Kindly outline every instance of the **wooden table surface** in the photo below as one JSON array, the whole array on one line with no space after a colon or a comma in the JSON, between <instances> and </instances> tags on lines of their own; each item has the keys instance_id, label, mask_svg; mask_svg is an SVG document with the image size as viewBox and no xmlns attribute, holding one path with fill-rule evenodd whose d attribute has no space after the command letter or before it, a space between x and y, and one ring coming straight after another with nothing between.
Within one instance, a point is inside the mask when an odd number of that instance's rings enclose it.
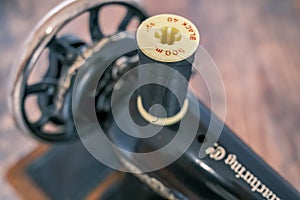
<instances>
[{"instance_id":1,"label":"wooden table surface","mask_svg":"<svg viewBox=\"0 0 300 200\"><path fill-rule=\"evenodd\" d=\"M236 133L244 141L270 165L300 191L300 61L300 9L299 2L291 0L253 0L249 1L243 0L233 0L229 1L219 0L145 0L140 2L150 15L161 13L172 13L181 15L193 21L200 30L202 46L207 50L218 67L224 83L226 94L226 122ZM22 45L24 39L43 15L59 2L58 0L53 1L15 0L13 1L1 1L0 12L0 22L1 26L0 39L1 60L0 65L0 87L2 95L0 95L0 125L2 129L0 136L0 189L0 199L16 199L14 192L6 185L3 175L6 168L34 147L36 143L20 134L9 119L5 102L6 98L5 94L8 80L7 75L16 54ZM208 96L200 93L201 99L209 105L209 100ZM21 145L14 147L10 145L17 140ZM86 38L86 33L82 33Z\"/></svg>"}]
</instances>

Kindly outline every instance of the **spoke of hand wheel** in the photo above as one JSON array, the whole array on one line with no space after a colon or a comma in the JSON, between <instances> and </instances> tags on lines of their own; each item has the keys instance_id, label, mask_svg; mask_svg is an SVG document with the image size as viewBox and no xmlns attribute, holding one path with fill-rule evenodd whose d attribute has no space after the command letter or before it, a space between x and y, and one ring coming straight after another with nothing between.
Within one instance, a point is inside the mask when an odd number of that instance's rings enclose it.
<instances>
[{"instance_id":1,"label":"spoke of hand wheel","mask_svg":"<svg viewBox=\"0 0 300 200\"><path fill-rule=\"evenodd\" d=\"M95 8L90 11L89 26L91 37L93 42L96 41L98 41L104 37L104 36L101 30L100 30L98 18L99 8Z\"/></svg>"},{"instance_id":2,"label":"spoke of hand wheel","mask_svg":"<svg viewBox=\"0 0 300 200\"><path fill-rule=\"evenodd\" d=\"M48 46L50 49L50 51L57 55L58 58L62 61L69 62L73 62L76 57L80 54L80 51L74 47L73 47L66 41L62 38L58 39L57 38L53 38L49 44Z\"/></svg>"},{"instance_id":3,"label":"spoke of hand wheel","mask_svg":"<svg viewBox=\"0 0 300 200\"><path fill-rule=\"evenodd\" d=\"M126 29L126 28L132 19L135 15L132 11L128 10L126 15L122 21L119 25L118 27L118 31L125 31Z\"/></svg>"},{"instance_id":4,"label":"spoke of hand wheel","mask_svg":"<svg viewBox=\"0 0 300 200\"><path fill-rule=\"evenodd\" d=\"M31 124L31 127L35 129L37 128L39 129L46 124L49 120L50 116L43 114L40 119L35 122Z\"/></svg>"}]
</instances>

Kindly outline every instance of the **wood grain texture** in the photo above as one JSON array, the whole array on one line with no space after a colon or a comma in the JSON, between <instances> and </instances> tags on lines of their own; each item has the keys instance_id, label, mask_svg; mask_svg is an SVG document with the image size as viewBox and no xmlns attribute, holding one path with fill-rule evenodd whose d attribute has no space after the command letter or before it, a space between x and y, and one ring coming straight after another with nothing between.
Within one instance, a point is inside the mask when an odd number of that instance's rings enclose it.
<instances>
[{"instance_id":1,"label":"wood grain texture","mask_svg":"<svg viewBox=\"0 0 300 200\"><path fill-rule=\"evenodd\" d=\"M7 178L10 183L11 184L12 184L22 198L23 199L32 199L47 200L49 199L40 188L40 187L33 182L31 178L27 175L26 170L26 168L30 163L35 161L38 157L42 155L48 150L49 150L50 146L45 145L41 145L37 148L25 158L20 160L17 164L10 168L7 174Z\"/></svg>"},{"instance_id":2,"label":"wood grain texture","mask_svg":"<svg viewBox=\"0 0 300 200\"><path fill-rule=\"evenodd\" d=\"M300 191L300 92L300 3L296 0L253 0L249 1L243 0L232 0L228 1L220 0L139 0L150 15L161 13L172 13L181 15L193 21L200 30L201 38L201 43L215 61L222 76L227 96L227 109L226 122L237 134L243 140L270 165ZM26 37L40 18L60 0L51 1L15 0L13 1L1 1L0 12L0 22L1 26L0 37L1 63L0 86L2 95L0 95L0 125L2 129L0 136L0 157L1 161L0 174L0 187L4 188L0 193L0 199L10 199L11 195L4 192L6 187L2 170L34 146L31 139L24 139L9 120L6 104L6 97L8 78L7 74L15 57ZM69 29L77 31L87 27L86 22L83 20L73 25L81 28ZM209 105L209 95L205 92L199 92L201 99ZM198 84L199 91L206 91L205 86ZM14 146L15 141L22 145ZM110 13L113 19L116 13ZM82 37L88 37L85 31Z\"/></svg>"}]
</instances>

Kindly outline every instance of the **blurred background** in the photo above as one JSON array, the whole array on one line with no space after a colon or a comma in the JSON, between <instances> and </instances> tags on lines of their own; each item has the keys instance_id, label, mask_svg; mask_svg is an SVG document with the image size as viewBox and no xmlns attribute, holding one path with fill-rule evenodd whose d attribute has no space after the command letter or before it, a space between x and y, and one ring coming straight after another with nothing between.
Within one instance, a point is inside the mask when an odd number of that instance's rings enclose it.
<instances>
[{"instance_id":1,"label":"blurred background","mask_svg":"<svg viewBox=\"0 0 300 200\"><path fill-rule=\"evenodd\" d=\"M250 1L242 0L232 0L228 1L218 0L145 0L138 1L150 15L162 13L172 13L181 15L191 20L199 28L201 36L201 43L211 56L220 70L224 83L227 96L227 109L226 122L237 134L246 143L270 165L295 187L300 190L300 52L300 1L294 0L254 0ZM7 170L19 160L37 147L39 143L17 129L10 116L7 105L9 74L13 63L21 49L26 38L40 19L52 8L62 1L56 0L0 0L0 82L0 199L19 199L18 194L8 182L6 176ZM81 30L81 38L88 38L87 23L85 16L83 16L65 31L69 32ZM109 33L111 25L122 13L108 11L106 15L111 16L111 21L104 25ZM199 93L200 98L209 105L209 98L205 93Z\"/></svg>"}]
</instances>

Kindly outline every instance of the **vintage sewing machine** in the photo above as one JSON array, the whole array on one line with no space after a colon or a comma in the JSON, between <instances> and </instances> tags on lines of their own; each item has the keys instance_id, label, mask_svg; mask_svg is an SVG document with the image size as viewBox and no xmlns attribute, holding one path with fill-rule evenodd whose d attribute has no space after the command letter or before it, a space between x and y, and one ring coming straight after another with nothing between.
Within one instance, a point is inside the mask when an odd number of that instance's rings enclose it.
<instances>
[{"instance_id":1,"label":"vintage sewing machine","mask_svg":"<svg viewBox=\"0 0 300 200\"><path fill-rule=\"evenodd\" d=\"M14 118L20 128L43 141L58 143L75 143L68 149L59 146L55 156L65 160L69 172L62 172L61 176L75 176L72 180L80 183L76 184L63 182L83 191L87 184L92 184L96 181L102 182L99 194L94 198L103 199L266 199L276 200L280 199L295 200L300 199L299 193L294 189L241 141L230 129L197 99L189 85L189 80L193 73L205 73L197 66L205 59L206 67L215 67L209 56L199 46L200 37L197 27L189 20L177 15L165 14L150 17L133 1L74 0L64 2L54 9L45 17L28 38L26 48L16 64L16 76L13 83L11 101ZM115 34L105 35L99 25L99 13L112 5L126 7L127 13L117 28ZM60 29L84 13L89 13L89 25L91 44L73 35L59 36ZM32 85L28 82L42 53L47 49L49 63L43 78ZM42 184L53 179L50 174L44 181L40 179L38 169L50 170L49 159L32 166L29 171L38 182ZM31 120L32 110L30 106L26 106L26 100L35 96L40 114L37 120ZM139 19L139 29L132 31L125 30L133 18ZM76 163L68 163L69 156L77 159ZM49 192L55 199L55 184ZM81 194L71 198L83 198ZM100 162L95 165L95 160L92 155Z\"/></svg>"}]
</instances>

